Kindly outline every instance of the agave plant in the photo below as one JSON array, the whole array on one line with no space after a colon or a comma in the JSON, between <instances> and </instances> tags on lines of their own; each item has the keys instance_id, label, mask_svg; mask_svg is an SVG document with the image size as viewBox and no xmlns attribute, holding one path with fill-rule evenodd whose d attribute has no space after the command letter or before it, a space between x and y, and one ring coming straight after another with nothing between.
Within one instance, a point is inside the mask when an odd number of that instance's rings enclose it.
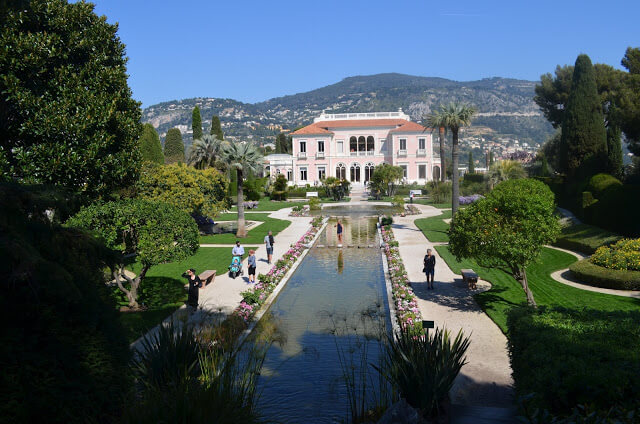
<instances>
[{"instance_id":1,"label":"agave plant","mask_svg":"<svg viewBox=\"0 0 640 424\"><path fill-rule=\"evenodd\" d=\"M390 335L384 358L383 366L378 369L399 392L402 397L413 407L419 410L424 417L433 417L439 415L442 411L443 401L448 400L448 395L455 379L466 362L465 355L471 341L460 330L454 340L447 329L436 329L431 334L417 337L406 332L401 332L395 339Z\"/></svg>"}]
</instances>

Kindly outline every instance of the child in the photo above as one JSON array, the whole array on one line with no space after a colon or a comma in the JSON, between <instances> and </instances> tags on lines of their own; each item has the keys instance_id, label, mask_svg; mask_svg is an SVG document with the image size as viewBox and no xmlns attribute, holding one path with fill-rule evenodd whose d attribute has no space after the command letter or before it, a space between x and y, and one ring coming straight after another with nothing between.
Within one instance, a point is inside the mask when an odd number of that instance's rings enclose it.
<instances>
[{"instance_id":1,"label":"child","mask_svg":"<svg viewBox=\"0 0 640 424\"><path fill-rule=\"evenodd\" d=\"M255 282L256 260L255 255L255 251L253 250L249 250L249 254L247 262L248 264L248 270L249 280L250 284Z\"/></svg>"}]
</instances>

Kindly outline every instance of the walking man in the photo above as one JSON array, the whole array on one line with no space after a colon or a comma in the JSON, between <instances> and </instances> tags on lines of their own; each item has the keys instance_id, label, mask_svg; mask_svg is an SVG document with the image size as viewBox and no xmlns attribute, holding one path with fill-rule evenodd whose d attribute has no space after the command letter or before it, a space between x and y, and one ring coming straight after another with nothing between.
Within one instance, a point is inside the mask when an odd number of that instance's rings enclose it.
<instances>
[{"instance_id":1,"label":"walking man","mask_svg":"<svg viewBox=\"0 0 640 424\"><path fill-rule=\"evenodd\" d=\"M242 247L239 240L237 240L235 245L232 250L232 256L239 256L242 261L243 256L245 253L244 247Z\"/></svg>"},{"instance_id":2,"label":"walking man","mask_svg":"<svg viewBox=\"0 0 640 424\"><path fill-rule=\"evenodd\" d=\"M426 254L424 258L424 266L423 271L426 275L427 285L428 285L427 289L434 289L433 285L436 259L432 253L432 249L428 249Z\"/></svg>"},{"instance_id":3,"label":"walking man","mask_svg":"<svg viewBox=\"0 0 640 424\"><path fill-rule=\"evenodd\" d=\"M272 233L271 229L265 237L264 236L264 241L267 253L268 264L271 264L272 259L274 242L274 238L272 234Z\"/></svg>"}]
</instances>

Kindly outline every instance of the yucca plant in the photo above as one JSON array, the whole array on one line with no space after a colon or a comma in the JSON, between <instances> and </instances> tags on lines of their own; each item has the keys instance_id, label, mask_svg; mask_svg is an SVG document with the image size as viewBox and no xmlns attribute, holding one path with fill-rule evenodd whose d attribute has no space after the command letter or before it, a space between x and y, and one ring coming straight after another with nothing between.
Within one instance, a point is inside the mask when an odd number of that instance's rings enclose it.
<instances>
[{"instance_id":1,"label":"yucca plant","mask_svg":"<svg viewBox=\"0 0 640 424\"><path fill-rule=\"evenodd\" d=\"M413 407L419 410L424 418L438 416L442 411L443 402L448 399L448 395L455 379L466 361L465 355L471 341L460 330L454 340L447 329L436 329L432 333L424 336L415 336L403 331L395 338L389 337L382 367L376 367L398 391L403 398Z\"/></svg>"},{"instance_id":2,"label":"yucca plant","mask_svg":"<svg viewBox=\"0 0 640 424\"><path fill-rule=\"evenodd\" d=\"M159 326L157 331L150 333L143 339L141 348L135 355L133 369L139 383L147 390L158 390L162 391L172 387L177 387L199 375L198 364L200 346L194 338L191 328L187 326L179 328L172 322Z\"/></svg>"}]
</instances>

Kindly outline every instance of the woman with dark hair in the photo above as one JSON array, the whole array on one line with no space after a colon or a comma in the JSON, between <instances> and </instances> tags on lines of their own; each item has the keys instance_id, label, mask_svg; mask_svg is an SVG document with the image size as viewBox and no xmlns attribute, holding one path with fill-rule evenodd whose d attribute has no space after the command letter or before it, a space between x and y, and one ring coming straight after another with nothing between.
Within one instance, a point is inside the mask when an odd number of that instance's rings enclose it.
<instances>
[{"instance_id":1,"label":"woman with dark hair","mask_svg":"<svg viewBox=\"0 0 640 424\"><path fill-rule=\"evenodd\" d=\"M195 269L191 268L181 275L188 279L188 296L187 305L193 309L197 309L198 305L199 297L199 288L202 287L202 283L198 275L195 274Z\"/></svg>"}]
</instances>

